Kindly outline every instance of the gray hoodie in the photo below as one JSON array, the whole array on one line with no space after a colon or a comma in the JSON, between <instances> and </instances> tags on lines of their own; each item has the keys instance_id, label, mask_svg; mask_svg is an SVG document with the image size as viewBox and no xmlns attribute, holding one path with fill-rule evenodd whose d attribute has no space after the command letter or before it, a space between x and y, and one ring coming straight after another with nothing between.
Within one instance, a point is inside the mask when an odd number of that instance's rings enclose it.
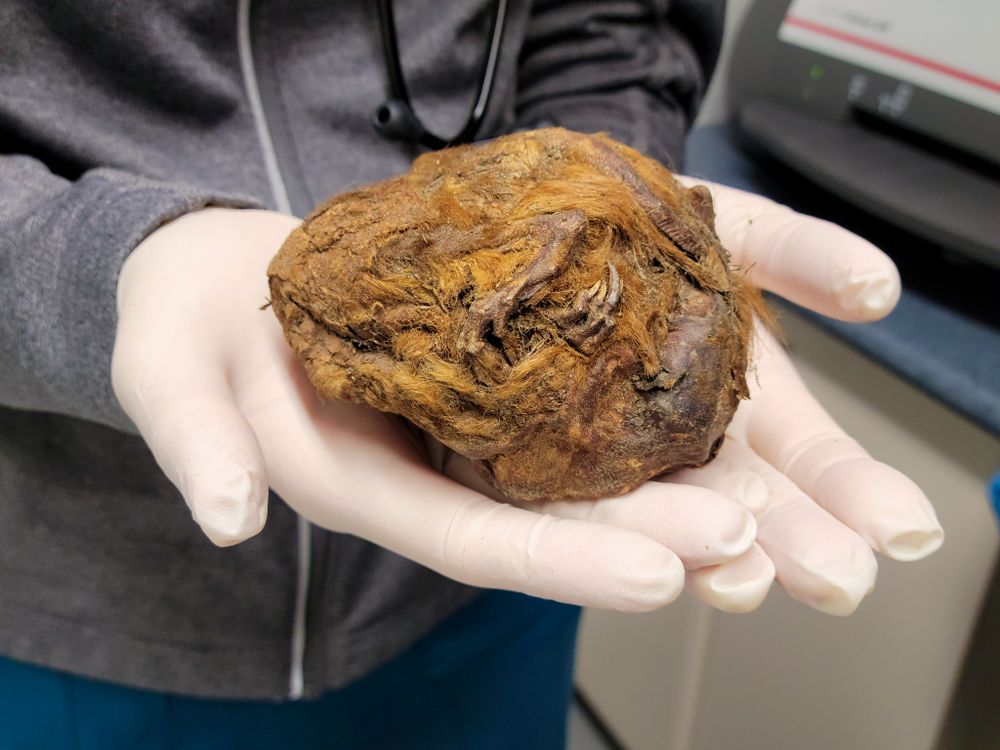
<instances>
[{"instance_id":1,"label":"gray hoodie","mask_svg":"<svg viewBox=\"0 0 1000 750\"><path fill-rule=\"evenodd\" d=\"M303 525L279 498L271 497L267 527L258 537L233 548L217 549L204 537L117 403L109 384L117 275L124 258L148 233L172 218L205 205L270 206L302 215L332 193L404 170L418 150L376 136L369 119L387 91L375 14L363 0L144 0L6 0L0 4L0 463L0 655L135 686L202 696L283 699L341 686L386 662L475 595L475 591L361 540ZM585 131L603 130L676 167L683 137L717 53L723 2L691 0L536 2L512 0L496 90L480 137L547 122ZM403 67L418 110L435 129L454 132L465 119L478 79L492 5L488 0L402 1L395 4Z\"/></svg>"}]
</instances>

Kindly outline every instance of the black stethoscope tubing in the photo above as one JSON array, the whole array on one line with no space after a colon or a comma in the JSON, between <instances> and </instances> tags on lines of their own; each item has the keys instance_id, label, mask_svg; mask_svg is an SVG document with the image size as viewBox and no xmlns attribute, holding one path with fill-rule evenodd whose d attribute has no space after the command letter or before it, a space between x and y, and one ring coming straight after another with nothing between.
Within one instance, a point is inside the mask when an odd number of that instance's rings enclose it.
<instances>
[{"instance_id":1,"label":"black stethoscope tubing","mask_svg":"<svg viewBox=\"0 0 1000 750\"><path fill-rule=\"evenodd\" d=\"M493 17L489 33L489 47L482 66L478 92L465 124L457 134L450 138L443 138L429 131L414 110L410 100L401 66L392 0L379 0L377 6L378 10L384 58L389 80L391 97L377 108L373 116L373 125L380 134L389 139L417 143L432 149L439 149L451 145L470 142L475 139L489 104L495 79L506 22L507 0L495 0Z\"/></svg>"}]
</instances>

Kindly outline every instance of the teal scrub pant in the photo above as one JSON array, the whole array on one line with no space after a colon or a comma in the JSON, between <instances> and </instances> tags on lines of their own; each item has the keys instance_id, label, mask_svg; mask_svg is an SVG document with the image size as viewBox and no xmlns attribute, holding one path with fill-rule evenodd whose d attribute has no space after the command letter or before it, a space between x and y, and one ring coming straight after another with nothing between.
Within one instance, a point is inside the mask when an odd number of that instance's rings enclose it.
<instances>
[{"instance_id":1,"label":"teal scrub pant","mask_svg":"<svg viewBox=\"0 0 1000 750\"><path fill-rule=\"evenodd\" d=\"M390 663L342 689L330 691L318 699L279 703L197 699L136 689L83 678L0 658L0 750L83 750L226 750L397 749L432 750L554 750L565 747L566 720L572 691L572 665L579 609L510 592L485 592Z\"/></svg>"}]
</instances>

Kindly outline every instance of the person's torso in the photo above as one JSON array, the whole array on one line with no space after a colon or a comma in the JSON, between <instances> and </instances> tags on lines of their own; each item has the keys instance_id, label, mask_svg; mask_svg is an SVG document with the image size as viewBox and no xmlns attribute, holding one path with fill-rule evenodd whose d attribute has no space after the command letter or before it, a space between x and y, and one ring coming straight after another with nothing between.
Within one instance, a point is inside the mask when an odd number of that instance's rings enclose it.
<instances>
[{"instance_id":1,"label":"person's torso","mask_svg":"<svg viewBox=\"0 0 1000 750\"><path fill-rule=\"evenodd\" d=\"M166 480L139 438L68 417L0 408L0 653L79 673L162 690L204 695L281 698L290 693L300 646L305 695L345 683L389 659L474 595L473 591L361 540L311 528L305 548L294 513L272 497L267 526L259 536L234 548L217 549L202 535L177 491ZM381 139L370 124L373 111L388 95L377 18L372 3L328 0L148 3L11 1L0 8L0 146L5 153L27 153L70 180L93 167L110 166L152 178L254 197L265 205L304 215L331 193L400 173L418 152L414 147ZM422 117L437 131L455 132L463 125L478 85L492 3L484 0L397 3L396 17L406 81ZM513 2L510 11L496 93L481 135L496 133L509 123L516 79L513 72L528 11L527 3Z\"/></svg>"}]
</instances>

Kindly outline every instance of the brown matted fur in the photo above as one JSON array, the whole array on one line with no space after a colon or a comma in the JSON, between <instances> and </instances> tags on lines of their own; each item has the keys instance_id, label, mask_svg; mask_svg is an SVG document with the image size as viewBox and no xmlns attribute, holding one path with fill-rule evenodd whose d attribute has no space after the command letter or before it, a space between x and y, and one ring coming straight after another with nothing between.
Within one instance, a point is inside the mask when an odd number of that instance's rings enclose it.
<instances>
[{"instance_id":1,"label":"brown matted fur","mask_svg":"<svg viewBox=\"0 0 1000 750\"><path fill-rule=\"evenodd\" d=\"M554 128L507 135L482 145L457 147L423 155L399 177L330 198L291 235L269 267L272 304L289 341L322 397L345 399L403 416L475 462L479 471L511 500L593 498L622 494L656 474L706 463L714 454L739 400L747 396L746 376L753 315L764 310L759 293L741 279L715 235L712 202L706 188L683 188L662 165L603 135L584 135Z\"/></svg>"}]
</instances>

